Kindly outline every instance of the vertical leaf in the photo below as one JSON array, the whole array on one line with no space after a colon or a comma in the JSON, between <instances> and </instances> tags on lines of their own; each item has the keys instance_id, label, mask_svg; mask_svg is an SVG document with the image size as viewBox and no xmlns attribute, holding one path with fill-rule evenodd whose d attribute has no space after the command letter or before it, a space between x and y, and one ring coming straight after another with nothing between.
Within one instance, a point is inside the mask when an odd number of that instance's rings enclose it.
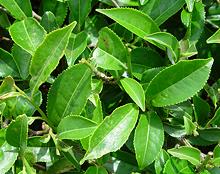
<instances>
[{"instance_id":1,"label":"vertical leaf","mask_svg":"<svg viewBox=\"0 0 220 174\"><path fill-rule=\"evenodd\" d=\"M89 67L83 64L78 64L80 65L76 65L65 71L56 79L51 88L48 95L48 104L47 106L48 118L53 124L53 125L57 126L61 119L66 116L71 114L74 115L80 115L83 109L90 94L91 90L91 75L92 73ZM66 89L64 94L63 89Z\"/></svg>"},{"instance_id":2,"label":"vertical leaf","mask_svg":"<svg viewBox=\"0 0 220 174\"><path fill-rule=\"evenodd\" d=\"M16 64L20 75L22 79L26 79L29 75L29 68L31 60L31 54L30 54L26 51L17 45L15 43L12 49L12 54L14 58L14 60Z\"/></svg>"},{"instance_id":3,"label":"vertical leaf","mask_svg":"<svg viewBox=\"0 0 220 174\"><path fill-rule=\"evenodd\" d=\"M83 32L76 34L72 34L70 37L68 45L65 51L65 55L67 60L68 66L74 65L74 64L76 60L82 53L86 48L87 44L87 38L88 38L86 33L84 32Z\"/></svg>"},{"instance_id":4,"label":"vertical leaf","mask_svg":"<svg viewBox=\"0 0 220 174\"><path fill-rule=\"evenodd\" d=\"M129 78L125 78L121 80L120 81L123 87L128 94L133 100L142 110L143 111L145 111L145 96L144 91L142 87L136 80Z\"/></svg>"},{"instance_id":5,"label":"vertical leaf","mask_svg":"<svg viewBox=\"0 0 220 174\"><path fill-rule=\"evenodd\" d=\"M137 162L138 160L138 165L140 169L143 169L154 161L159 153L161 151L164 140L164 135L163 126L161 121L157 114L153 112L149 112L145 115L141 115L138 125L135 131L134 142L135 151Z\"/></svg>"},{"instance_id":6,"label":"vertical leaf","mask_svg":"<svg viewBox=\"0 0 220 174\"><path fill-rule=\"evenodd\" d=\"M75 21L77 21L77 26L78 24L77 28L79 32L80 30L80 29L83 25L85 20L89 13L91 9L91 0L68 0L69 7L70 11L70 15L69 18L70 22Z\"/></svg>"},{"instance_id":7,"label":"vertical leaf","mask_svg":"<svg viewBox=\"0 0 220 174\"><path fill-rule=\"evenodd\" d=\"M191 12L193 11L194 4L195 0L185 0L187 5L188 11Z\"/></svg>"},{"instance_id":8,"label":"vertical leaf","mask_svg":"<svg viewBox=\"0 0 220 174\"><path fill-rule=\"evenodd\" d=\"M41 24L47 32L50 32L57 29L58 28L58 24L57 23L56 18L52 12L48 11L47 12L46 11L42 17L40 24L41 22Z\"/></svg>"},{"instance_id":9,"label":"vertical leaf","mask_svg":"<svg viewBox=\"0 0 220 174\"><path fill-rule=\"evenodd\" d=\"M58 65L59 61L64 54L64 51L68 43L69 38L72 31L76 24L75 22L74 22L69 25L61 29L56 30L47 35L46 39L43 42L37 49L34 54L32 60L30 68L30 73L32 77L30 81L30 86L34 94L43 82L45 82L51 73L56 67Z\"/></svg>"},{"instance_id":10,"label":"vertical leaf","mask_svg":"<svg viewBox=\"0 0 220 174\"><path fill-rule=\"evenodd\" d=\"M43 41L46 35L46 31L43 28L35 19L31 18L27 18L27 19L14 23L9 29L10 34L14 42L32 55L38 47Z\"/></svg>"},{"instance_id":11,"label":"vertical leaf","mask_svg":"<svg viewBox=\"0 0 220 174\"><path fill-rule=\"evenodd\" d=\"M11 54L1 48L0 49L0 77L4 77L8 76L19 77L19 74L17 66Z\"/></svg>"},{"instance_id":12,"label":"vertical leaf","mask_svg":"<svg viewBox=\"0 0 220 174\"><path fill-rule=\"evenodd\" d=\"M82 160L80 161L81 165L86 160L99 158L107 153L116 151L122 147L122 146L127 140L136 123L138 116L139 111L138 110L136 106L132 104L127 104L125 105L120 107L114 110L112 114L104 119L103 121L95 131L90 139L90 144L86 154Z\"/></svg>"},{"instance_id":13,"label":"vertical leaf","mask_svg":"<svg viewBox=\"0 0 220 174\"><path fill-rule=\"evenodd\" d=\"M9 144L15 147L25 147L27 146L28 128L28 120L26 115L21 115L17 117L15 121L11 122L6 131L6 140L8 143ZM17 136L14 136L15 135Z\"/></svg>"},{"instance_id":14,"label":"vertical leaf","mask_svg":"<svg viewBox=\"0 0 220 174\"><path fill-rule=\"evenodd\" d=\"M6 141L0 148L0 170L2 174L3 172L3 174L7 172L14 164L17 159L18 155L18 154L19 153L15 152L16 148L12 146L10 146Z\"/></svg>"}]
</instances>

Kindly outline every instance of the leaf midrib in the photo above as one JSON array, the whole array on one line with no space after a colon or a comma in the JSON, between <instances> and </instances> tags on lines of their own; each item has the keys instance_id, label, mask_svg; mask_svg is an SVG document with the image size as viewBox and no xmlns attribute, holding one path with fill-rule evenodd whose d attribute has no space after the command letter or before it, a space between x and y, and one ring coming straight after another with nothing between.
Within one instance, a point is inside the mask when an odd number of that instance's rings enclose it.
<instances>
[{"instance_id":1,"label":"leaf midrib","mask_svg":"<svg viewBox=\"0 0 220 174\"><path fill-rule=\"evenodd\" d=\"M94 149L102 143L105 139L105 137L109 136L111 133L112 132L114 131L117 126L124 122L124 121L127 117L128 115L134 111L136 110L133 108L128 112L130 113L127 113L121 121L118 121L120 122L115 125L113 126L115 127L104 136L103 137L101 141L92 148L92 151L91 150L91 146L90 149L88 152L90 152L86 155L88 156L88 154L89 154L94 151L93 150ZM93 133L93 135L91 138L92 141L92 137L95 135ZM109 117L106 118L110 119L110 115ZM100 127L102 125L101 123ZM97 130L99 128L98 126Z\"/></svg>"}]
</instances>

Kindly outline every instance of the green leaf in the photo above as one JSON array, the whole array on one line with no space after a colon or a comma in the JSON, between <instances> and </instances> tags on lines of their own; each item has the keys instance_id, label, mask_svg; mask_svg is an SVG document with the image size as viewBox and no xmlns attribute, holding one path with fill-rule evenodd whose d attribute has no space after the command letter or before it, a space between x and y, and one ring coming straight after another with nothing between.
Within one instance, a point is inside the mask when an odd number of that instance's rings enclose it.
<instances>
[{"instance_id":1,"label":"green leaf","mask_svg":"<svg viewBox=\"0 0 220 174\"><path fill-rule=\"evenodd\" d=\"M88 66L83 64L78 64L80 65L76 65L65 71L56 79L51 88L48 95L48 106L47 104L48 119L52 122L54 126L57 126L61 119L66 116L71 114L74 115L80 115L83 109L90 94L91 90L91 76L92 72ZM66 89L64 94L63 89Z\"/></svg>"},{"instance_id":2,"label":"green leaf","mask_svg":"<svg viewBox=\"0 0 220 174\"><path fill-rule=\"evenodd\" d=\"M38 13L43 15L45 12L50 11L55 15L56 19L57 22L60 27L63 23L67 15L68 10L67 5L67 3L63 3L56 0L43 0L45 1L41 1L39 12L40 10L40 13Z\"/></svg>"},{"instance_id":3,"label":"green leaf","mask_svg":"<svg viewBox=\"0 0 220 174\"><path fill-rule=\"evenodd\" d=\"M169 58L171 62L172 63L177 62L179 58L180 54L180 46L178 41L172 34L165 32L158 32L156 33L155 33L145 36L144 39L158 47L164 50L168 49L167 50L167 53Z\"/></svg>"},{"instance_id":4,"label":"green leaf","mask_svg":"<svg viewBox=\"0 0 220 174\"><path fill-rule=\"evenodd\" d=\"M60 139L68 139L77 140L82 139L87 137L93 133L97 126L98 125L94 122L86 118L81 116L77 116L71 115L72 116L68 116L62 119L58 126L57 131L59 140Z\"/></svg>"},{"instance_id":5,"label":"green leaf","mask_svg":"<svg viewBox=\"0 0 220 174\"><path fill-rule=\"evenodd\" d=\"M11 122L6 131L6 140L8 143L9 144L15 147L21 147L23 148L27 146L28 128L28 120L26 115L21 115L17 117L15 121Z\"/></svg>"},{"instance_id":6,"label":"green leaf","mask_svg":"<svg viewBox=\"0 0 220 174\"><path fill-rule=\"evenodd\" d=\"M112 152L116 151L122 147L122 146L127 140L136 123L138 116L139 111L135 105L131 104L127 104L125 105L120 107L114 110L112 114L104 119L103 121L98 127L95 131L90 139L89 149L84 157L80 162L82 164L86 160L92 159L96 159L110 152Z\"/></svg>"},{"instance_id":7,"label":"green leaf","mask_svg":"<svg viewBox=\"0 0 220 174\"><path fill-rule=\"evenodd\" d=\"M146 94L146 99L151 102L153 106L159 107L176 104L186 100L196 94L200 90L202 89L208 79L213 62L212 58L207 59L201 59L181 61L176 64L162 70L150 83L147 89Z\"/></svg>"},{"instance_id":8,"label":"green leaf","mask_svg":"<svg viewBox=\"0 0 220 174\"><path fill-rule=\"evenodd\" d=\"M16 0L0 0L0 5L4 6L11 14L15 19L21 20L26 18L26 15L25 14L19 6Z\"/></svg>"},{"instance_id":9,"label":"green leaf","mask_svg":"<svg viewBox=\"0 0 220 174\"><path fill-rule=\"evenodd\" d=\"M92 0L85 0L87 1L81 0L68 0L69 10L70 10L69 21L71 22L76 21L77 23L77 28L79 32L80 30L80 29L83 25L85 20L89 13L91 9L91 4Z\"/></svg>"},{"instance_id":10,"label":"green leaf","mask_svg":"<svg viewBox=\"0 0 220 174\"><path fill-rule=\"evenodd\" d=\"M169 153L174 156L181 159L186 160L187 160L193 164L194 165L199 165L201 160L200 159L200 154L201 152L197 149L193 147L183 146L182 146L178 148L169 149L168 152Z\"/></svg>"},{"instance_id":11,"label":"green leaf","mask_svg":"<svg viewBox=\"0 0 220 174\"><path fill-rule=\"evenodd\" d=\"M0 49L0 77L5 77L11 75L9 76L15 77L19 77L19 73L17 67L17 66L11 54L1 48Z\"/></svg>"},{"instance_id":12,"label":"green leaf","mask_svg":"<svg viewBox=\"0 0 220 174\"><path fill-rule=\"evenodd\" d=\"M140 169L144 169L146 167L154 161L161 150L164 142L164 132L162 123L160 119L156 113L154 112L149 112L145 115L141 115L138 125L135 131L134 141L134 145L137 162Z\"/></svg>"},{"instance_id":13,"label":"green leaf","mask_svg":"<svg viewBox=\"0 0 220 174\"><path fill-rule=\"evenodd\" d=\"M108 174L108 173L105 168L97 166L91 166L86 170L85 174Z\"/></svg>"},{"instance_id":14,"label":"green leaf","mask_svg":"<svg viewBox=\"0 0 220 174\"><path fill-rule=\"evenodd\" d=\"M195 0L185 0L187 5L188 11L191 12L193 11L194 4Z\"/></svg>"},{"instance_id":15,"label":"green leaf","mask_svg":"<svg viewBox=\"0 0 220 174\"><path fill-rule=\"evenodd\" d=\"M172 157L166 162L166 163L164 167L163 174L181 174L179 173L184 174L195 174L192 168L191 168L186 160L180 160L176 158Z\"/></svg>"},{"instance_id":16,"label":"green leaf","mask_svg":"<svg viewBox=\"0 0 220 174\"><path fill-rule=\"evenodd\" d=\"M26 16L31 17L32 17L32 8L30 0L15 0L21 9L25 14Z\"/></svg>"},{"instance_id":17,"label":"green leaf","mask_svg":"<svg viewBox=\"0 0 220 174\"><path fill-rule=\"evenodd\" d=\"M74 65L74 64L76 60L82 53L86 48L87 44L87 39L88 37L86 33L84 32L80 32L82 33L74 34L73 34L70 36L68 45L65 51L65 55L67 60L68 66Z\"/></svg>"},{"instance_id":18,"label":"green leaf","mask_svg":"<svg viewBox=\"0 0 220 174\"><path fill-rule=\"evenodd\" d=\"M216 127L218 128L213 128L215 127L211 128L210 128L198 130L198 132L202 139L213 142L219 142L220 140L220 128Z\"/></svg>"},{"instance_id":19,"label":"green leaf","mask_svg":"<svg viewBox=\"0 0 220 174\"><path fill-rule=\"evenodd\" d=\"M5 142L0 148L0 170L2 174L6 173L14 164L17 159L18 155L18 154L19 153L15 152L16 148L12 146L11 146L7 143Z\"/></svg>"},{"instance_id":20,"label":"green leaf","mask_svg":"<svg viewBox=\"0 0 220 174\"><path fill-rule=\"evenodd\" d=\"M212 36L208 38L207 42L208 44L215 43L220 43L220 29L216 31Z\"/></svg>"},{"instance_id":21,"label":"green leaf","mask_svg":"<svg viewBox=\"0 0 220 174\"><path fill-rule=\"evenodd\" d=\"M190 26L188 28L187 33L190 43L194 43L198 41L204 29L205 19L205 11L203 3L199 1L200 2L195 2L194 8L192 13Z\"/></svg>"},{"instance_id":22,"label":"green leaf","mask_svg":"<svg viewBox=\"0 0 220 174\"><path fill-rule=\"evenodd\" d=\"M177 13L183 6L185 4L185 0L165 0L167 1L161 0L151 0L143 7L142 11L147 14L154 20L156 24L160 26L162 24L173 15Z\"/></svg>"},{"instance_id":23,"label":"green leaf","mask_svg":"<svg viewBox=\"0 0 220 174\"><path fill-rule=\"evenodd\" d=\"M8 28L11 24L6 13L7 12L4 12L0 11L0 26L3 28Z\"/></svg>"},{"instance_id":24,"label":"green leaf","mask_svg":"<svg viewBox=\"0 0 220 174\"><path fill-rule=\"evenodd\" d=\"M121 83L126 92L132 99L142 110L143 111L145 111L145 96L144 91L141 85L135 80L131 78L125 78L119 81L121 82Z\"/></svg>"},{"instance_id":25,"label":"green leaf","mask_svg":"<svg viewBox=\"0 0 220 174\"><path fill-rule=\"evenodd\" d=\"M48 11L43 14L45 15L43 15L41 20L40 23L44 28L47 32L50 32L57 29L58 27L58 26L55 15L50 11Z\"/></svg>"},{"instance_id":26,"label":"green leaf","mask_svg":"<svg viewBox=\"0 0 220 174\"><path fill-rule=\"evenodd\" d=\"M197 129L196 124L193 123L192 120L187 117L184 116L183 119L184 117L184 127L187 135L191 135L195 133L196 133L196 127Z\"/></svg>"},{"instance_id":27,"label":"green leaf","mask_svg":"<svg viewBox=\"0 0 220 174\"><path fill-rule=\"evenodd\" d=\"M159 32L160 30L159 28L149 16L145 14L140 11L134 9L124 8L114 8L112 9L99 9L95 10L107 16L115 21L138 36L142 38L143 38L147 35L155 32Z\"/></svg>"},{"instance_id":28,"label":"green leaf","mask_svg":"<svg viewBox=\"0 0 220 174\"><path fill-rule=\"evenodd\" d=\"M32 55L33 55L36 50L38 47L43 41L46 36L46 32L43 28L35 19L31 18L27 18L24 20L20 21L13 24L9 29L10 34L14 42Z\"/></svg>"},{"instance_id":29,"label":"green leaf","mask_svg":"<svg viewBox=\"0 0 220 174\"><path fill-rule=\"evenodd\" d=\"M216 166L220 166L220 144L216 145L215 149L214 147L213 156L213 162L215 165Z\"/></svg>"},{"instance_id":30,"label":"green leaf","mask_svg":"<svg viewBox=\"0 0 220 174\"><path fill-rule=\"evenodd\" d=\"M17 45L15 43L12 49L12 53L13 57L18 69L20 75L22 79L26 79L29 75L29 68L31 60L31 55L26 51Z\"/></svg>"},{"instance_id":31,"label":"green leaf","mask_svg":"<svg viewBox=\"0 0 220 174\"><path fill-rule=\"evenodd\" d=\"M220 126L220 106L216 111L210 123L213 125L215 125Z\"/></svg>"},{"instance_id":32,"label":"green leaf","mask_svg":"<svg viewBox=\"0 0 220 174\"><path fill-rule=\"evenodd\" d=\"M69 25L61 29L56 30L47 35L46 39L43 42L37 49L34 54L32 60L30 68L30 73L32 77L30 81L30 86L33 92L34 93L40 86L43 82L45 82L51 73L56 67L58 65L59 61L64 54L64 51L68 43L69 38L72 31L76 24L75 22L74 22Z\"/></svg>"},{"instance_id":33,"label":"green leaf","mask_svg":"<svg viewBox=\"0 0 220 174\"><path fill-rule=\"evenodd\" d=\"M164 150L162 149L159 154L155 160L154 166L155 168L156 174L161 174L161 173L163 170L165 164L168 159L169 161L169 157L170 158L168 153Z\"/></svg>"},{"instance_id":34,"label":"green leaf","mask_svg":"<svg viewBox=\"0 0 220 174\"><path fill-rule=\"evenodd\" d=\"M195 113L195 119L198 124L204 126L207 122L209 117L210 111L210 107L208 103L206 101L199 97L195 95L193 98L194 109Z\"/></svg>"},{"instance_id":35,"label":"green leaf","mask_svg":"<svg viewBox=\"0 0 220 174\"><path fill-rule=\"evenodd\" d=\"M98 47L115 57L119 60L124 63L127 63L127 51L123 43L120 38L119 38L117 34L116 34L110 29L106 27L103 27L99 32Z\"/></svg>"},{"instance_id":36,"label":"green leaf","mask_svg":"<svg viewBox=\"0 0 220 174\"><path fill-rule=\"evenodd\" d=\"M142 5L146 5L144 4L148 3L149 0L140 0L140 4Z\"/></svg>"},{"instance_id":37,"label":"green leaf","mask_svg":"<svg viewBox=\"0 0 220 174\"><path fill-rule=\"evenodd\" d=\"M122 62L112 55L103 50L99 48L96 48L93 53L93 55L92 59L97 65L97 66L102 68L106 70L120 70L127 69L127 66L124 64Z\"/></svg>"}]
</instances>

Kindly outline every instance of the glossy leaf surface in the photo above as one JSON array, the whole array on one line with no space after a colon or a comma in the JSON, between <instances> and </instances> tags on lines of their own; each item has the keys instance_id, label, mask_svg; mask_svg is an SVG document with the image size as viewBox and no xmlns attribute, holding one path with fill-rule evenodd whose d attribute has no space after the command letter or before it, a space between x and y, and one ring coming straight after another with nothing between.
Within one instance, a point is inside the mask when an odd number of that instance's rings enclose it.
<instances>
[{"instance_id":1,"label":"glossy leaf surface","mask_svg":"<svg viewBox=\"0 0 220 174\"><path fill-rule=\"evenodd\" d=\"M57 130L59 139L70 139L74 140L81 139L85 138L92 134L95 129L96 129L97 125L96 123L92 121L81 116L68 116L64 118L63 118L59 124Z\"/></svg>"},{"instance_id":2,"label":"glossy leaf surface","mask_svg":"<svg viewBox=\"0 0 220 174\"><path fill-rule=\"evenodd\" d=\"M141 115L138 125L135 131L134 142L134 146L135 150L136 158L138 162L138 166L142 169L143 169L153 162L156 158L159 153L160 153L164 140L164 135L163 126L161 121L157 114L153 112L149 112L145 115Z\"/></svg>"},{"instance_id":3,"label":"glossy leaf surface","mask_svg":"<svg viewBox=\"0 0 220 174\"><path fill-rule=\"evenodd\" d=\"M91 72L90 68L86 65L80 64L82 65L76 65L65 71L59 76L53 84L49 92L48 99L48 103L47 107L48 115L49 120L55 125L57 126L61 119L66 116L71 114L75 115L79 115L82 111L85 105L91 91ZM64 87L69 89L64 93L63 92Z\"/></svg>"},{"instance_id":4,"label":"glossy leaf surface","mask_svg":"<svg viewBox=\"0 0 220 174\"><path fill-rule=\"evenodd\" d=\"M30 81L30 86L34 93L38 88L39 88L42 83L46 81L50 74L56 67L58 65L59 61L64 54L64 51L68 43L68 40L72 31L76 24L75 22L74 22L69 25L61 29L56 30L47 35L47 36L41 45L38 47L33 56L30 68L30 73L32 77Z\"/></svg>"},{"instance_id":5,"label":"glossy leaf surface","mask_svg":"<svg viewBox=\"0 0 220 174\"><path fill-rule=\"evenodd\" d=\"M153 106L159 107L163 106L176 104L188 99L194 95L200 90L202 89L208 79L211 68L212 67L213 59L209 59L199 60L185 61L181 61L176 64L169 67L160 72L150 83L147 89L146 94L146 99L152 102ZM189 83L192 85L187 85ZM173 75L175 72L175 76Z\"/></svg>"},{"instance_id":6,"label":"glossy leaf surface","mask_svg":"<svg viewBox=\"0 0 220 174\"><path fill-rule=\"evenodd\" d=\"M121 146L125 143L134 127L136 123L138 116L139 111L138 110L133 104L127 104L125 105L120 107L113 111L113 112L110 116L105 118L95 131L90 139L89 148L86 154L82 160L81 159L81 163L84 163L85 160L92 159L96 159L110 152L112 152L116 151L121 148Z\"/></svg>"}]
</instances>

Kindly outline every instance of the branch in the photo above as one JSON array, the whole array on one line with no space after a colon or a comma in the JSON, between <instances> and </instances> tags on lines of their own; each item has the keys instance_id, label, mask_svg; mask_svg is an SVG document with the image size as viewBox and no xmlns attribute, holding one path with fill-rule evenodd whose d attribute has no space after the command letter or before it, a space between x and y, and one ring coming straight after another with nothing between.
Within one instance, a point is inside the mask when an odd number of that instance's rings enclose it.
<instances>
[{"instance_id":1,"label":"branch","mask_svg":"<svg viewBox=\"0 0 220 174\"><path fill-rule=\"evenodd\" d=\"M33 11L32 12L33 17L39 21L43 18L42 17L38 15L38 14Z\"/></svg>"}]
</instances>

